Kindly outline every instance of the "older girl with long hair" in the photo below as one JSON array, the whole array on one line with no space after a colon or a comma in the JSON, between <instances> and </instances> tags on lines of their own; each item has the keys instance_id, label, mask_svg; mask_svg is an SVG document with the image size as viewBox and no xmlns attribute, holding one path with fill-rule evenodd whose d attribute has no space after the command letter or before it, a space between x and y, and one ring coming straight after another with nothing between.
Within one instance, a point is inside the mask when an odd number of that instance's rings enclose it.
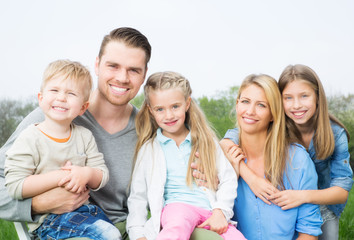
<instances>
[{"instance_id":1,"label":"older girl with long hair","mask_svg":"<svg viewBox=\"0 0 354 240\"><path fill-rule=\"evenodd\" d=\"M217 140L204 115L191 97L192 90L187 79L177 73L171 72L160 72L150 76L144 88L145 100L136 118L136 127L138 138L135 157L136 161L132 177L131 192L128 201L129 214L127 220L127 228L130 239L189 239L195 227L205 227L219 234L225 239L245 239L242 234L228 222L233 215L233 203L236 196L237 182L236 176L231 165L227 160L218 144ZM197 150L200 154L199 163L205 174L208 184L208 189L204 187L198 187L193 180L192 172L189 166L194 160ZM149 208L152 218L147 219Z\"/></svg>"},{"instance_id":2,"label":"older girl with long hair","mask_svg":"<svg viewBox=\"0 0 354 240\"><path fill-rule=\"evenodd\" d=\"M318 239L338 239L339 227L339 217L345 206L349 192L353 183L352 179L353 175L350 165L350 156L348 150L348 144L349 134L341 122L329 114L325 93L320 80L316 73L308 66L297 64L286 67L282 73L279 80L278 85L283 97L283 104L286 115L286 121L288 133L290 139L303 145L307 150L315 165L318 176L318 190L294 191L282 191L274 194L269 198L285 210L293 208L306 203L320 204L321 213L324 222L322 226L323 233Z\"/></svg>"}]
</instances>

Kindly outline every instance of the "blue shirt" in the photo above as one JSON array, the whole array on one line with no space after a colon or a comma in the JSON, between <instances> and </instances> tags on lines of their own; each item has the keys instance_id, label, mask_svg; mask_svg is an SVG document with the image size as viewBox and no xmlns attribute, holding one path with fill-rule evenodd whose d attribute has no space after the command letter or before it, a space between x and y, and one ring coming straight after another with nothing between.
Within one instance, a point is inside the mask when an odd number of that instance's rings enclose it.
<instances>
[{"instance_id":1,"label":"blue shirt","mask_svg":"<svg viewBox=\"0 0 354 240\"><path fill-rule=\"evenodd\" d=\"M204 193L203 188L198 187L194 182L191 187L187 186L186 181L186 176L189 165L188 165L191 152L191 139L190 132L185 139L178 148L174 140L163 135L160 128L157 131L157 138L164 153L166 161L166 181L164 189L164 193L165 205L171 203L176 202L180 202L190 204L194 206L200 207L204 209L211 210L210 203L206 194Z\"/></svg>"},{"instance_id":2,"label":"blue shirt","mask_svg":"<svg viewBox=\"0 0 354 240\"><path fill-rule=\"evenodd\" d=\"M235 201L234 211L235 215L233 219L238 221L238 229L243 233L246 238L251 240L272 239L280 240L284 239L288 240L296 238L299 232L317 236L321 234L321 227L322 221L320 211L318 205L310 204L304 204L298 207L283 211L280 207L273 204L269 205L265 203L260 199L255 196L245 181L240 177L238 181L237 197ZM317 176L314 165L305 149L299 145L291 145L289 151L290 161L288 161L283 178L285 189L300 190L317 189ZM238 132L235 128L227 132L224 138L228 138L237 143L238 141Z\"/></svg>"},{"instance_id":3,"label":"blue shirt","mask_svg":"<svg viewBox=\"0 0 354 240\"><path fill-rule=\"evenodd\" d=\"M324 160L320 160L316 158L315 148L313 144L313 138L311 141L308 151L311 158L315 164L317 175L318 173L318 189L324 189L335 186L341 187L349 192L351 189L353 182L353 174L352 170L350 166L350 155L348 149L348 141L346 133L344 129L335 123L331 122L331 126L334 137L335 142L335 146L333 154ZM339 217L344 208L346 204L338 204L334 205L326 205L332 211Z\"/></svg>"}]
</instances>

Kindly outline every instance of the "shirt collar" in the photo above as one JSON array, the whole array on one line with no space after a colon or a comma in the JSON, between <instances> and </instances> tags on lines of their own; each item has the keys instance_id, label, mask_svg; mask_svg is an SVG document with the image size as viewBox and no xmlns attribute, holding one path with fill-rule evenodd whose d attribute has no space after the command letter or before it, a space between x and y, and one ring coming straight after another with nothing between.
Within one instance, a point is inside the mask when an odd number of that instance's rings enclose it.
<instances>
[{"instance_id":1,"label":"shirt collar","mask_svg":"<svg viewBox=\"0 0 354 240\"><path fill-rule=\"evenodd\" d=\"M170 141L172 141L172 139L167 137L162 134L162 132L161 128L159 128L157 129L157 133L156 137L160 143L165 144ZM187 136L186 135L185 141L187 141L191 142L191 135L190 130Z\"/></svg>"}]
</instances>

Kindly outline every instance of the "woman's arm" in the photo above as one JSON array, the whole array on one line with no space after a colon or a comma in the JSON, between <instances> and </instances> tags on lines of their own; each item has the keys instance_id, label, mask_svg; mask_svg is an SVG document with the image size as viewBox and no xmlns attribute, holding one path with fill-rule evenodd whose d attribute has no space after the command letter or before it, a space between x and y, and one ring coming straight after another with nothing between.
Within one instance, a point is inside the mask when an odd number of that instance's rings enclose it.
<instances>
[{"instance_id":1,"label":"woman's arm","mask_svg":"<svg viewBox=\"0 0 354 240\"><path fill-rule=\"evenodd\" d=\"M316 240L319 238L316 236L314 236L303 233L299 233L298 236L297 240Z\"/></svg>"}]
</instances>

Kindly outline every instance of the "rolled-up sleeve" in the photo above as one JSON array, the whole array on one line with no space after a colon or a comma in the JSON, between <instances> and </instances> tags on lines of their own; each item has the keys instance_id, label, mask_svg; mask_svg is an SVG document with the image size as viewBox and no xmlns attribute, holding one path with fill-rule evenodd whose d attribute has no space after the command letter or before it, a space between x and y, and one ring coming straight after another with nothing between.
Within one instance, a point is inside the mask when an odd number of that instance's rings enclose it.
<instances>
[{"instance_id":1,"label":"rolled-up sleeve","mask_svg":"<svg viewBox=\"0 0 354 240\"><path fill-rule=\"evenodd\" d=\"M295 228L297 232L305 233L310 235L317 236L322 233L321 229L322 221L320 210L318 205L312 204L301 204L298 209L298 215ZM317 175L314 164L310 158L304 154L302 163L301 172L301 177L298 190L312 190L317 189Z\"/></svg>"},{"instance_id":2,"label":"rolled-up sleeve","mask_svg":"<svg viewBox=\"0 0 354 240\"><path fill-rule=\"evenodd\" d=\"M350 156L348 148L348 141L346 133L344 129L340 129L335 135L335 148L333 154L332 154L330 163L331 175L330 187L337 186L343 188L349 192L351 190L353 183L353 174L352 170L350 166Z\"/></svg>"}]
</instances>

